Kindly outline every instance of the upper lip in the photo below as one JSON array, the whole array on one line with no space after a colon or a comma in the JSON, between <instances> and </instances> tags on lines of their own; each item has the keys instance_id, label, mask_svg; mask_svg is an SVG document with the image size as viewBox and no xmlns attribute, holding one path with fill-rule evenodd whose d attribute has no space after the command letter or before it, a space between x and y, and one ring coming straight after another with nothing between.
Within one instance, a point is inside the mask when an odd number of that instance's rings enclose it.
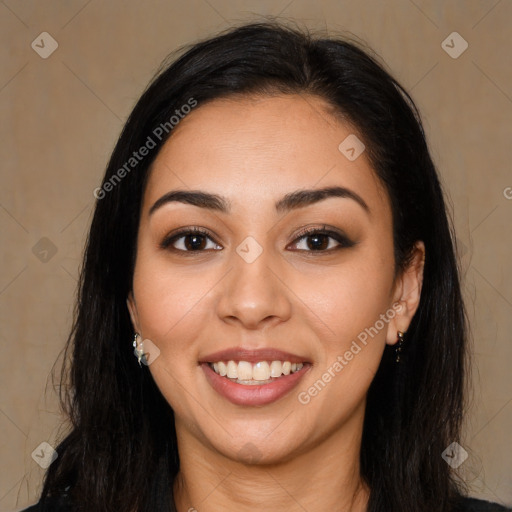
<instances>
[{"instance_id":1,"label":"upper lip","mask_svg":"<svg viewBox=\"0 0 512 512\"><path fill-rule=\"evenodd\" d=\"M221 361L227 361L231 360L252 362L253 363L261 361L288 361L292 363L299 363L310 362L306 357L289 353L284 351L272 348L254 349L247 349L240 347L234 347L206 355L199 360L200 363L211 363Z\"/></svg>"}]
</instances>

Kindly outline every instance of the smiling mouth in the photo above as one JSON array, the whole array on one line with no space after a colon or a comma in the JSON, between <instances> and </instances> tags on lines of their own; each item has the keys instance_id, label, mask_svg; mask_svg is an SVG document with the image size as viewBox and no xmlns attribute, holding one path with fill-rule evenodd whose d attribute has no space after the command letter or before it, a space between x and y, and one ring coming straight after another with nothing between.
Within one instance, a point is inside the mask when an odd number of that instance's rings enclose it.
<instances>
[{"instance_id":1,"label":"smiling mouth","mask_svg":"<svg viewBox=\"0 0 512 512\"><path fill-rule=\"evenodd\" d=\"M269 361L261 361L253 363L246 361L238 361L231 360L227 361L220 361L208 364L216 374L238 384L247 385L261 385L268 384L283 377L299 371L308 363L292 363L289 361L281 361L277 360Z\"/></svg>"}]
</instances>

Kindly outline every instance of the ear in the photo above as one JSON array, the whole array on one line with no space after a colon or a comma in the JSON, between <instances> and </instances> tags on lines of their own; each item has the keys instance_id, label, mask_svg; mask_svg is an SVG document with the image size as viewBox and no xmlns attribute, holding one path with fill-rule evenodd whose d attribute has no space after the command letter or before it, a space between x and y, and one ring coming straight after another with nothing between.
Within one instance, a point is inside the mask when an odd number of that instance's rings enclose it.
<instances>
[{"instance_id":1,"label":"ear","mask_svg":"<svg viewBox=\"0 0 512 512\"><path fill-rule=\"evenodd\" d=\"M393 308L396 312L395 316L388 323L386 340L386 344L393 345L398 341L397 331L406 332L419 305L423 280L423 274L425 258L425 247L423 241L417 241L413 250L413 255L409 266L403 271L401 276L397 280L395 284L393 296Z\"/></svg>"},{"instance_id":2,"label":"ear","mask_svg":"<svg viewBox=\"0 0 512 512\"><path fill-rule=\"evenodd\" d=\"M129 312L133 328L134 328L135 332L140 333L140 328L137 309L135 300L132 291L130 291L130 292L127 299L127 305Z\"/></svg>"}]
</instances>

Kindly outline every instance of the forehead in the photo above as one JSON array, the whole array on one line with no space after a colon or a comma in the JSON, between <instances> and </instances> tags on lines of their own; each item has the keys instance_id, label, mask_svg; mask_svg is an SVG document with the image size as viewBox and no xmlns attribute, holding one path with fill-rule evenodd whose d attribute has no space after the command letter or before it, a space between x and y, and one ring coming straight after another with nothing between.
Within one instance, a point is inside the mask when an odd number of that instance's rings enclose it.
<instances>
[{"instance_id":1,"label":"forehead","mask_svg":"<svg viewBox=\"0 0 512 512\"><path fill-rule=\"evenodd\" d=\"M278 198L291 191L301 188L320 188L339 185L352 189L376 209L389 209L387 196L364 151L357 159L351 161L339 148L340 144L357 136L355 128L330 114L331 107L316 95L291 95L240 97L214 100L198 106L178 124L153 163L144 199L146 209L163 194L174 189L197 189L229 197L232 204L242 206L248 202L259 204Z\"/></svg>"}]
</instances>

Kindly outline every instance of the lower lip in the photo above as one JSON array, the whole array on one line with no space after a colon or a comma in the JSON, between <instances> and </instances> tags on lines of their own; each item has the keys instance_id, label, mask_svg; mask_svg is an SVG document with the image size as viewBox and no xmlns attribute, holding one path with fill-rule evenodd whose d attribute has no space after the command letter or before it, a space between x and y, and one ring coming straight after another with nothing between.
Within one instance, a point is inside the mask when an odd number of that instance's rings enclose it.
<instances>
[{"instance_id":1,"label":"lower lip","mask_svg":"<svg viewBox=\"0 0 512 512\"><path fill-rule=\"evenodd\" d=\"M252 406L265 405L276 401L291 391L305 374L310 367L307 363L303 368L291 374L282 376L267 384L259 385L247 385L239 384L219 375L210 367L208 363L200 363L208 381L215 390L231 402L237 405L247 405Z\"/></svg>"}]
</instances>

